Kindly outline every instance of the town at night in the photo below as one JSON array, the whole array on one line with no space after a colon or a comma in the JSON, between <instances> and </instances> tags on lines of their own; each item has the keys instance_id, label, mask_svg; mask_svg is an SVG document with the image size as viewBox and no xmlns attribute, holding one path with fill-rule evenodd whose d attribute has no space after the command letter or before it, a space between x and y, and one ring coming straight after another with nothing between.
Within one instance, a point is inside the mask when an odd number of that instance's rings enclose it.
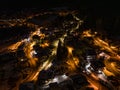
<instances>
[{"instance_id":1,"label":"town at night","mask_svg":"<svg viewBox=\"0 0 120 90\"><path fill-rule=\"evenodd\" d=\"M93 9L82 6L78 9L79 5L78 3L76 7L71 4L67 6L63 5L46 8L45 7L37 8L18 8L20 9L2 8L0 10L0 90L120 90L120 35L119 29L120 23L120 17L117 13L109 15L109 16L102 14L102 9Z\"/></svg>"}]
</instances>

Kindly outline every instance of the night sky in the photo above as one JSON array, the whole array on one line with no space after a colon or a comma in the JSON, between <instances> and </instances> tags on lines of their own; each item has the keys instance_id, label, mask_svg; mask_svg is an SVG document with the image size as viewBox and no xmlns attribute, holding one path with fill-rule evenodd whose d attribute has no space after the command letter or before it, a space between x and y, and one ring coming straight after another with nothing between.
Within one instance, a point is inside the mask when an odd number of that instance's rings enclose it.
<instances>
[{"instance_id":1,"label":"night sky","mask_svg":"<svg viewBox=\"0 0 120 90\"><path fill-rule=\"evenodd\" d=\"M115 8L119 7L119 3L114 1L112 1L110 0L109 2L105 0L106 1L96 0L0 0L0 5L3 7L50 7L54 6L52 7L61 6L67 6L80 7L95 8Z\"/></svg>"},{"instance_id":2,"label":"night sky","mask_svg":"<svg viewBox=\"0 0 120 90\"><path fill-rule=\"evenodd\" d=\"M103 0L105 1L98 0L94 1L96 0L0 0L0 9L3 8L8 8L12 9L15 8L13 9L18 8L27 8L25 7L32 8L50 8L59 7L63 7L63 6L75 8L86 9L89 11L92 11L93 13L106 15L110 15L112 14L116 15L120 14L119 9L120 6L118 2L111 0L113 1L109 0L111 1L107 1Z\"/></svg>"}]
</instances>

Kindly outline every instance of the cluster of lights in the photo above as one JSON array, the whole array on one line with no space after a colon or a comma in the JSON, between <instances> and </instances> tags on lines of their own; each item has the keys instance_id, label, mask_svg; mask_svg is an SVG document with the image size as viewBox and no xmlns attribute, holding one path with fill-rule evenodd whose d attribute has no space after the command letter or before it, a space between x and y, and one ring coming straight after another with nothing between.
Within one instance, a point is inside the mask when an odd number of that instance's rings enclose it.
<instances>
[{"instance_id":1,"label":"cluster of lights","mask_svg":"<svg viewBox=\"0 0 120 90\"><path fill-rule=\"evenodd\" d=\"M29 60L28 62L30 63L31 67L33 67L33 72L31 72L27 79L23 80L24 81L30 81L37 80L37 78L39 74L42 70L47 70L53 65L52 61L54 55L55 56L57 52L56 53L59 41L60 40L64 45L64 41L65 37L68 37L67 33L63 34L61 37L54 41L52 43L49 42L47 41L43 43L40 43L39 46L43 48L49 47L51 43L52 44L54 47L54 49L53 49L51 54L47 60L41 65L34 71L34 69L37 65L38 58L35 57L35 56L37 53L33 48L34 45L36 45L37 41L35 41L31 38L35 35L37 35L40 39L41 40L45 38L46 36L45 34L40 31L43 27L36 26L34 25L36 29L35 30L34 32L31 32L30 36L28 38L18 42L8 47L9 50L16 51L21 44L25 43L24 51L26 56ZM104 50L110 53L108 54L104 52L99 53L98 58L100 57L104 57L105 59L105 67L100 71L99 69L98 73L97 78L99 78L105 81L106 81L106 76L111 76L120 75L120 70L119 70L117 65L115 62L117 62L119 62L120 58L120 56L116 53L118 53L118 48L109 44L109 43L105 41L98 37L97 36L97 32L92 33L91 30L86 30L88 31L83 31L81 38L84 38L89 37L93 38L93 43L95 46L99 46L99 47L102 52ZM73 52L74 48L72 47L66 46L68 51L67 61L66 62L68 66L68 71L75 71L79 65L80 60L76 57L73 56ZM59 83L63 81L68 79L68 76L67 76L64 74L60 76L57 76L47 83L51 83L55 82ZM71 28L70 33L74 32L75 30L79 29L80 26L83 22L80 18L76 17L73 13L72 15L73 17L77 22L78 20L77 25L73 28ZM92 75L93 78L95 76L91 74L93 70L92 66L91 68L91 63L89 62L85 67L86 72ZM33 16L31 16L24 20L22 19L21 23L26 23L24 22L31 18L35 17ZM114 63L109 60L114 57L115 59L115 61ZM10 24L9 22L9 26L14 26L17 24ZM92 59L89 55L87 58L88 59ZM63 15L66 15L66 13L63 13ZM72 25L75 22L71 22ZM27 24L31 26L33 24ZM22 61L24 61L24 59L19 60ZM111 72L109 69L107 68L111 68ZM39 14L35 15L38 16L39 16ZM59 14L62 15L62 13ZM48 29L47 27L46 29Z\"/></svg>"}]
</instances>

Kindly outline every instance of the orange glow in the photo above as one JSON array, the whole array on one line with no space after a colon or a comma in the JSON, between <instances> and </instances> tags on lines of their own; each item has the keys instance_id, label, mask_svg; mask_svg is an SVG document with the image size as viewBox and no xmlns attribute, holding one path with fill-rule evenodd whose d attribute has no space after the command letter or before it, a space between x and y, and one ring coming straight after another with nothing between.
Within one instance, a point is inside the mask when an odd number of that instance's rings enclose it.
<instances>
[{"instance_id":1,"label":"orange glow","mask_svg":"<svg viewBox=\"0 0 120 90\"><path fill-rule=\"evenodd\" d=\"M40 38L43 39L45 38L45 34L39 34Z\"/></svg>"},{"instance_id":2,"label":"orange glow","mask_svg":"<svg viewBox=\"0 0 120 90\"><path fill-rule=\"evenodd\" d=\"M92 35L92 32L89 30L85 31L84 30L82 36L83 38L86 37L92 37L93 38L93 42L95 46L100 46L98 47L102 50L106 50L105 51L109 52L110 56L114 57L113 56L119 57L118 53L117 55L118 49L118 48L114 46L110 45L109 46L109 42L107 42L98 37L96 37L96 33L97 34L95 31Z\"/></svg>"},{"instance_id":3,"label":"orange glow","mask_svg":"<svg viewBox=\"0 0 120 90\"><path fill-rule=\"evenodd\" d=\"M93 90L99 90L99 88L92 83L89 84L91 85L87 86L95 89Z\"/></svg>"},{"instance_id":4,"label":"orange glow","mask_svg":"<svg viewBox=\"0 0 120 90\"><path fill-rule=\"evenodd\" d=\"M52 62L51 64L49 60L48 60L46 61L41 65L40 65L36 71L34 71L34 74L30 76L29 80L32 81L32 80L36 81L40 72L43 70L45 70L49 69L52 65Z\"/></svg>"},{"instance_id":5,"label":"orange glow","mask_svg":"<svg viewBox=\"0 0 120 90\"><path fill-rule=\"evenodd\" d=\"M79 59L77 58L72 58L74 59L70 59L66 62L68 65L68 67L70 71L75 71L78 66L79 62Z\"/></svg>"},{"instance_id":6,"label":"orange glow","mask_svg":"<svg viewBox=\"0 0 120 90\"><path fill-rule=\"evenodd\" d=\"M102 48L101 49L101 50L105 50L111 53L111 55L117 55L116 50L118 49L114 46L111 46L106 42L102 40L99 38L94 38L94 44ZM111 49L111 47L112 47L112 48ZM114 48L113 49L113 47L114 47Z\"/></svg>"},{"instance_id":7,"label":"orange glow","mask_svg":"<svg viewBox=\"0 0 120 90\"><path fill-rule=\"evenodd\" d=\"M41 15L50 13L53 14L52 12L49 12L45 13L32 15L24 19L21 19L20 22L22 22L18 25L27 25L27 27L31 27L35 29L35 31L31 32L29 38L25 40L20 41L5 48L6 49L13 51L13 52L17 50L19 46L23 43L25 43L24 48L23 47L25 55L28 61L26 62L30 64L29 70L30 68L30 72L28 72L29 75L23 80L19 81L19 83L31 81L37 81L38 77L38 76L42 70L48 70L52 65L52 60L54 60L56 59L57 49L59 41L60 39L62 43L61 47L69 43L70 42L66 40L69 39L69 35L71 40L71 37L72 31L75 37L76 36L80 34L82 34L78 32L80 26L83 21L81 20L73 14L71 13L72 14L75 21L77 21L77 25L75 28L74 23L75 22L69 22L74 26L70 31L70 35L66 32L69 32L65 30L64 34L58 41L58 37L54 38L56 39L50 42L44 39L53 37L52 35L46 34L46 35L40 31L43 28L47 28L49 32L49 27L46 27L47 25L43 24L43 26L45 25L45 27L40 27L39 25L36 25L28 22L27 20L33 18L33 17ZM83 31L82 35L79 40L80 40L87 37L89 37L93 39L91 40L93 45L90 46L98 46L98 49L105 53L107 57L105 61L104 62L105 66L103 69L104 74L107 76L120 76L120 65L116 63L120 63L120 56L118 53L119 49L117 47L110 44L109 41L102 40L102 38L98 36L97 37L97 32L91 32L91 30L85 30L87 31ZM60 71L63 73L64 72L72 73L70 74L76 73L77 69L79 66L80 61L78 57L76 57L73 55L73 51L75 48L71 46L66 46L68 51L68 54L64 60L67 60L61 64L57 67L57 65L54 66L56 66L55 70L57 68L65 67L65 70ZM48 47L48 49L50 45L53 45L55 47L50 52L52 51L52 54L49 55L46 60L39 60L33 52L35 51L33 47L33 46L37 45L36 44L44 49L44 48ZM83 75L86 76L87 79L90 84L88 87L93 87L94 89L95 90L102 90L98 88L100 87L99 81L99 77L95 74L93 72L89 75L85 74ZM68 12L60 12L59 15L64 16L68 15L70 13ZM16 23L10 23L12 22L6 24L12 27L18 24ZM52 28L54 31L51 32L57 31L57 32L59 31L59 27L57 28L58 27ZM33 36L37 34L38 40L33 40ZM79 55L81 59L83 57L81 56L80 56L82 51L79 53L78 54L79 50L78 49L77 55ZM61 30L64 28L60 28L60 36L61 34ZM64 37L68 37L67 39ZM87 40L89 44L89 42L87 39L86 42ZM99 58L102 57L101 55ZM76 29L78 31L75 31ZM80 48L79 48L79 49L83 50ZM43 61L42 62L42 63L39 62ZM75 35L74 32L76 33ZM76 22L75 23L76 26ZM103 56L105 56L104 54ZM103 90L105 90L104 88ZM66 23L66 20L65 21ZM55 37L55 34L54 35ZM86 47L85 48L86 50ZM104 52L105 51L107 52ZM36 53L37 55L37 52ZM22 62L22 59L21 60Z\"/></svg>"},{"instance_id":8,"label":"orange glow","mask_svg":"<svg viewBox=\"0 0 120 90\"><path fill-rule=\"evenodd\" d=\"M77 57L73 57L72 52L74 49L71 47L67 46L68 52L68 59L66 63L68 64L68 69L71 71L75 71L78 66L79 62L79 59Z\"/></svg>"},{"instance_id":9,"label":"orange glow","mask_svg":"<svg viewBox=\"0 0 120 90\"><path fill-rule=\"evenodd\" d=\"M112 76L120 75L120 64L119 66L120 61L116 59L120 59L116 57L111 57L111 58L105 61L105 65L106 67L104 69L104 73L108 76L114 75Z\"/></svg>"},{"instance_id":10,"label":"orange glow","mask_svg":"<svg viewBox=\"0 0 120 90\"><path fill-rule=\"evenodd\" d=\"M72 51L75 50L71 47L67 46L68 52L71 56L72 55Z\"/></svg>"},{"instance_id":11,"label":"orange glow","mask_svg":"<svg viewBox=\"0 0 120 90\"><path fill-rule=\"evenodd\" d=\"M36 66L38 59L34 57L33 56L31 52L33 51L33 47L35 44L35 42L33 42L26 44L26 46L24 47L24 51L26 56L29 60L28 61L33 70L27 77L24 81L23 79L23 82L37 80L33 77L36 75L37 71L35 68L38 68Z\"/></svg>"},{"instance_id":12,"label":"orange glow","mask_svg":"<svg viewBox=\"0 0 120 90\"><path fill-rule=\"evenodd\" d=\"M91 31L89 30L85 31L84 30L82 37L92 37L93 39L93 43L97 46L99 46L101 50L105 50L111 53L110 55L113 56L120 56L117 54L118 48L116 47L111 45L110 46L108 42L106 42L98 37L96 37L96 32L93 33L95 34L91 34Z\"/></svg>"},{"instance_id":13,"label":"orange glow","mask_svg":"<svg viewBox=\"0 0 120 90\"><path fill-rule=\"evenodd\" d=\"M48 45L50 44L46 42L42 44L39 45L43 48L50 46Z\"/></svg>"},{"instance_id":14,"label":"orange glow","mask_svg":"<svg viewBox=\"0 0 120 90\"><path fill-rule=\"evenodd\" d=\"M33 42L28 44L24 47L24 51L28 59L29 57L29 59L33 58L31 54L32 49L33 51L33 47L35 44L35 42Z\"/></svg>"},{"instance_id":15,"label":"orange glow","mask_svg":"<svg viewBox=\"0 0 120 90\"><path fill-rule=\"evenodd\" d=\"M8 50L12 50L13 51L17 50L17 49L23 42L24 41L19 41L21 42L18 42L8 47Z\"/></svg>"},{"instance_id":16,"label":"orange glow","mask_svg":"<svg viewBox=\"0 0 120 90\"><path fill-rule=\"evenodd\" d=\"M23 82L30 81L36 81L41 70L46 70L53 65L52 64L50 61L51 60L46 60L46 61L42 63L44 64L37 65L38 59L39 58L34 57L33 53L32 52L34 51L33 46L36 45L36 41L33 41L32 38L34 35L37 35L41 38L39 39L43 39L45 36L45 34L41 34L40 32L40 28L37 28L35 32L32 32L29 38L29 42L27 42L24 48L24 51L26 56L29 60L28 61L32 70L29 74L25 80L23 80ZM44 41L46 42L42 44L39 45L44 48L49 46L49 45L48 41Z\"/></svg>"},{"instance_id":17,"label":"orange glow","mask_svg":"<svg viewBox=\"0 0 120 90\"><path fill-rule=\"evenodd\" d=\"M82 37L92 37L95 36L91 34L91 30L85 30L87 31L83 31Z\"/></svg>"},{"instance_id":18,"label":"orange glow","mask_svg":"<svg viewBox=\"0 0 120 90\"><path fill-rule=\"evenodd\" d=\"M91 75L95 80L99 80L97 76L92 73Z\"/></svg>"},{"instance_id":19,"label":"orange glow","mask_svg":"<svg viewBox=\"0 0 120 90\"><path fill-rule=\"evenodd\" d=\"M109 76L113 75L112 76L120 75L120 68L119 70L120 66L115 63L120 63L120 56L118 54L119 49L115 46L110 45L108 41L105 41L100 38L101 37L96 36L97 33L92 34L90 30L85 31L83 32L82 37L92 37L93 38L93 42L95 46L99 46L100 51L101 50L104 50L108 52L108 53L105 54L108 56L104 62L105 66L105 69L104 67L103 71L105 74L105 75ZM111 62L111 59L115 60L113 61L115 62Z\"/></svg>"},{"instance_id":20,"label":"orange glow","mask_svg":"<svg viewBox=\"0 0 120 90\"><path fill-rule=\"evenodd\" d=\"M113 73L109 71L105 68L104 67L103 72L106 74L104 75L111 76L115 76L114 73Z\"/></svg>"}]
</instances>

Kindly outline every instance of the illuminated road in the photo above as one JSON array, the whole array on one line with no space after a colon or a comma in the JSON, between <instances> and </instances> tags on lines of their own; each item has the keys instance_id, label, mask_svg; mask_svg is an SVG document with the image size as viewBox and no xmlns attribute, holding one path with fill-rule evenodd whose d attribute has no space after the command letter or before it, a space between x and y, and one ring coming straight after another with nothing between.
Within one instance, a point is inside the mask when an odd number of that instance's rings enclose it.
<instances>
[{"instance_id":1,"label":"illuminated road","mask_svg":"<svg viewBox=\"0 0 120 90\"><path fill-rule=\"evenodd\" d=\"M120 76L120 62L117 57L112 57L114 58L107 59L105 62L106 67L104 68L108 69L106 70L112 74L112 75L118 77L116 78L120 78L118 76ZM110 74L106 72L107 75L110 76L108 75Z\"/></svg>"},{"instance_id":2,"label":"illuminated road","mask_svg":"<svg viewBox=\"0 0 120 90\"><path fill-rule=\"evenodd\" d=\"M91 76L85 75L87 79L91 85L89 85L95 89L93 90L107 90L109 89L101 84L100 83L98 80L98 79L95 75ZM93 76L94 76L94 77L93 78Z\"/></svg>"}]
</instances>

